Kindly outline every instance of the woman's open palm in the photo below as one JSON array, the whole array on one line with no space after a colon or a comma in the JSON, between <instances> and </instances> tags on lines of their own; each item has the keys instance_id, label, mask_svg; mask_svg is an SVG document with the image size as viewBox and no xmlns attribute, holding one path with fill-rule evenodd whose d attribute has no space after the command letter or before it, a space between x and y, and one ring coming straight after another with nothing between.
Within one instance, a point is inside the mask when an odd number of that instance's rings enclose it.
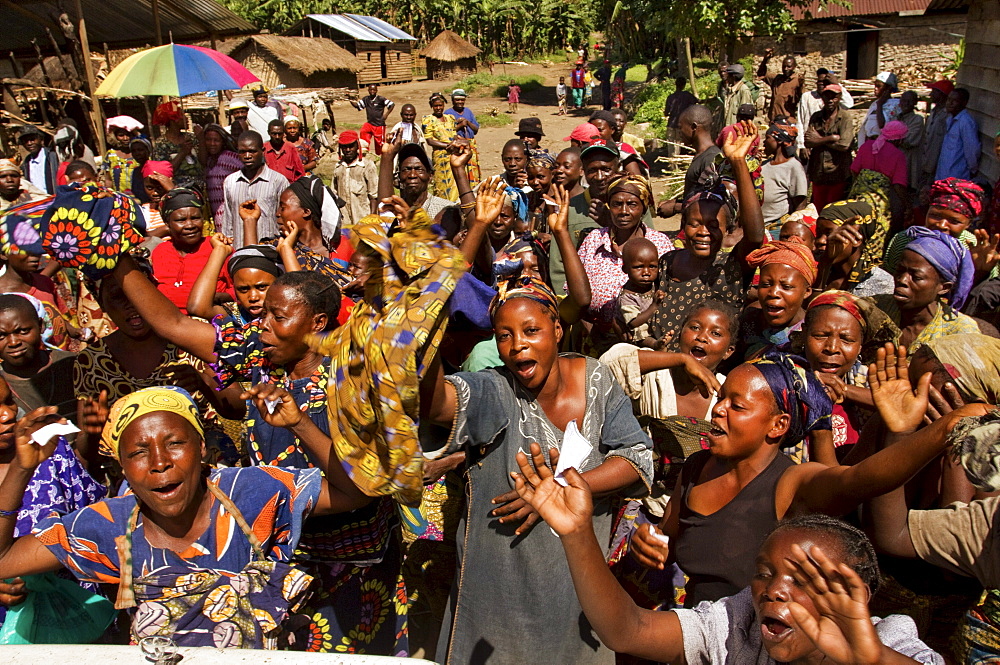
<instances>
[{"instance_id":1,"label":"woman's open palm","mask_svg":"<svg viewBox=\"0 0 1000 665\"><path fill-rule=\"evenodd\" d=\"M562 536L587 528L592 528L592 496L589 486L580 474L573 467L565 472L564 477L569 486L564 486L556 482L553 471L546 463L545 457L537 443L531 443L531 463L522 451L516 455L521 474L514 474L515 488L519 496L534 509L556 533ZM553 468L557 465L559 456L558 450L550 449L549 459Z\"/></svg>"}]
</instances>

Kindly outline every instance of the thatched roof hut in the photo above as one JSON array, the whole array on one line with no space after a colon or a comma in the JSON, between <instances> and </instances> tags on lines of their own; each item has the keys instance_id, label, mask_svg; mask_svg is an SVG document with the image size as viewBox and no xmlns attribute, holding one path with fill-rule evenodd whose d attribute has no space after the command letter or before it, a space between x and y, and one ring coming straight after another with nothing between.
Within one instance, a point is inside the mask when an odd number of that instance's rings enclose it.
<instances>
[{"instance_id":1,"label":"thatched roof hut","mask_svg":"<svg viewBox=\"0 0 1000 665\"><path fill-rule=\"evenodd\" d=\"M245 38L227 41L218 45L217 49L233 58L257 76L269 90L282 83L289 88L357 87L357 75L364 67L353 54L329 40L269 35L254 35Z\"/></svg>"},{"instance_id":2,"label":"thatched roof hut","mask_svg":"<svg viewBox=\"0 0 1000 665\"><path fill-rule=\"evenodd\" d=\"M428 78L434 80L457 77L476 72L476 57L481 53L480 49L450 30L444 30L439 34L421 51L426 61Z\"/></svg>"}]
</instances>

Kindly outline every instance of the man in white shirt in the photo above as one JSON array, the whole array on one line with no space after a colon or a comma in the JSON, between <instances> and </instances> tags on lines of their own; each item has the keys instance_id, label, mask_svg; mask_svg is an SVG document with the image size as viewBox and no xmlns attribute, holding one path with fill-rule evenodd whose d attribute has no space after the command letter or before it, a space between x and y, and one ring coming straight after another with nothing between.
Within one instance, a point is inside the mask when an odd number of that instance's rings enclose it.
<instances>
[{"instance_id":1,"label":"man in white shirt","mask_svg":"<svg viewBox=\"0 0 1000 665\"><path fill-rule=\"evenodd\" d=\"M838 83L836 73L822 67L816 70L817 88L805 94L800 98L796 120L796 127L798 131L796 139L796 149L800 158L804 160L808 159L808 151L805 146L804 138L811 116L823 108L823 100L821 94L824 88L828 85ZM850 109L854 104L854 100L848 91L841 85L841 97L840 106L844 109Z\"/></svg>"},{"instance_id":2,"label":"man in white shirt","mask_svg":"<svg viewBox=\"0 0 1000 665\"><path fill-rule=\"evenodd\" d=\"M377 214L378 174L375 163L361 154L359 136L354 130L345 130L339 136L340 160L333 172L333 191L347 204L342 208L343 225L347 227L353 226L366 216Z\"/></svg>"},{"instance_id":3,"label":"man in white shirt","mask_svg":"<svg viewBox=\"0 0 1000 665\"><path fill-rule=\"evenodd\" d=\"M40 190L50 195L55 193L56 181L56 174L58 166L58 161L53 151L45 146L43 133L36 127L28 125L21 129L18 139L20 144L28 154L22 164L23 177Z\"/></svg>"},{"instance_id":4,"label":"man in white shirt","mask_svg":"<svg viewBox=\"0 0 1000 665\"><path fill-rule=\"evenodd\" d=\"M246 118L251 129L263 137L268 135L268 124L274 120L281 120L283 116L281 107L279 102L270 100L267 92L262 86L253 90L253 102L248 105Z\"/></svg>"},{"instance_id":5,"label":"man in white shirt","mask_svg":"<svg viewBox=\"0 0 1000 665\"><path fill-rule=\"evenodd\" d=\"M261 211L257 232L258 239L277 236L279 231L276 219L276 213L281 193L290 186L287 178L267 167L265 163L263 137L252 130L241 135L237 142L237 152L243 165L242 169L227 176L223 183L224 195L224 208L220 228L221 232L232 237L234 248L238 249L243 246L243 224L239 212L240 206L244 201L255 200Z\"/></svg>"}]
</instances>

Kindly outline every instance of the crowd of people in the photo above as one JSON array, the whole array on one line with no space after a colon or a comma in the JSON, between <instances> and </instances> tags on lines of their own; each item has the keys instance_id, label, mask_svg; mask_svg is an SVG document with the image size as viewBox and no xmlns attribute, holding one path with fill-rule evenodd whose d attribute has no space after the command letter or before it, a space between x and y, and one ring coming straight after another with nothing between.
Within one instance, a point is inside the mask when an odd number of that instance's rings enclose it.
<instances>
[{"instance_id":1,"label":"crowd of people","mask_svg":"<svg viewBox=\"0 0 1000 665\"><path fill-rule=\"evenodd\" d=\"M340 130L326 117L310 136L301 116L260 89L229 104L229 125L191 126L177 101L156 108L157 139L128 115L107 119L108 152L98 160L71 120L60 123L51 146L35 126L20 130L21 155L0 161L0 622L28 622L39 578L108 606L107 620L78 625L78 641L126 644L159 635L182 645L418 656L445 663L979 663L1000 657L1000 597L993 525L997 510L1000 376L1000 188L978 178L979 144L966 90L935 81L927 118L888 71L873 81L876 100L854 123L849 96L831 71L822 68L809 91L790 56L772 74L769 50L758 68L766 130L742 66L725 63L717 99L699 100L680 78L664 109L671 140L693 152L681 196L656 201L642 142L631 134L608 60L589 79L601 88L601 104L561 142L546 136L540 118L524 117L502 149L500 174L482 173L477 119L462 89L397 106L373 85L351 105L366 118L360 131ZM589 74L582 59L558 92L561 114L585 108ZM337 160L328 183L313 172L328 154ZM653 220L678 215L679 232L658 231ZM512 81L508 99L514 112L520 92Z\"/></svg>"}]
</instances>

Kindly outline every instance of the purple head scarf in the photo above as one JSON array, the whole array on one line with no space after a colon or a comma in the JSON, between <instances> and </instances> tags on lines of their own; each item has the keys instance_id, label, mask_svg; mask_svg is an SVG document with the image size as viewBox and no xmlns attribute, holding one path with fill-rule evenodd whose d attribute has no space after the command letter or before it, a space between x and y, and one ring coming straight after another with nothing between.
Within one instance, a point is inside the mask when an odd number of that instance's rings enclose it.
<instances>
[{"instance_id":1,"label":"purple head scarf","mask_svg":"<svg viewBox=\"0 0 1000 665\"><path fill-rule=\"evenodd\" d=\"M920 255L934 267L944 281L953 282L953 287L947 299L953 309L961 309L972 288L975 269L969 250L963 242L941 231L929 229L921 226L911 226L903 232L908 240L905 249L913 251Z\"/></svg>"}]
</instances>

